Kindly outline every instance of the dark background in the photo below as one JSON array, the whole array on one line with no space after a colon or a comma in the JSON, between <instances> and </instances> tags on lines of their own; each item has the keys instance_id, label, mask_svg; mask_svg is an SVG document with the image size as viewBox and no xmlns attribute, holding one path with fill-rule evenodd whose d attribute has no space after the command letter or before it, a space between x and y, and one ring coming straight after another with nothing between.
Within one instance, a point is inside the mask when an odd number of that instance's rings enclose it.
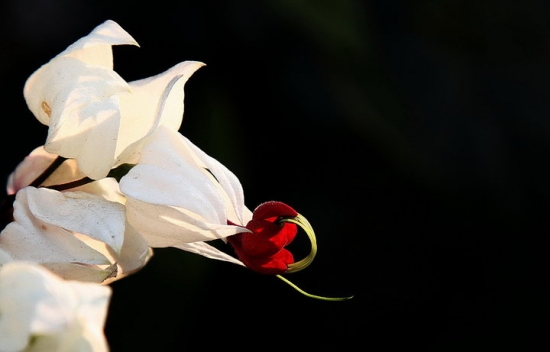
<instances>
[{"instance_id":1,"label":"dark background","mask_svg":"<svg viewBox=\"0 0 550 352\"><path fill-rule=\"evenodd\" d=\"M278 279L257 274L228 263L214 261L177 250L160 248L142 272L113 284L113 297L106 330L112 351L173 351L233 348L240 350L391 350L399 348L445 351L512 348L525 351L547 334L549 303L547 249L549 199L550 104L547 81L550 76L550 3L542 1L371 1L349 0L327 1L118 1L2 0L0 7L0 76L2 98L4 178L33 147L43 144L47 131L26 108L22 93L25 80L36 69L108 18L117 22L137 40L141 47L115 47L115 70L128 81L155 75L186 59L207 63L186 83L185 114L181 132L201 148L231 169L242 182L247 206L252 209L266 200L280 200L292 206L310 221L317 233L319 251L314 263L304 271L286 276L305 291L324 296L356 296L347 302L323 302L304 297ZM298 254L306 246L296 243Z\"/></svg>"}]
</instances>

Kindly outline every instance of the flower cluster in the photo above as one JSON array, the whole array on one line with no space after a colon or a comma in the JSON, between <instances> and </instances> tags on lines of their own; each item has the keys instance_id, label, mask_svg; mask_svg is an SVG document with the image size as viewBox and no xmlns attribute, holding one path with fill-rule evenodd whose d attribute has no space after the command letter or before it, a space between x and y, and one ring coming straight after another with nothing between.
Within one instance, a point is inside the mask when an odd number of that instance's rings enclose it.
<instances>
[{"instance_id":1,"label":"flower cluster","mask_svg":"<svg viewBox=\"0 0 550 352\"><path fill-rule=\"evenodd\" d=\"M308 296L331 300L347 299L314 296L303 292L280 275L306 268L315 257L317 246L313 229L305 218L288 205L274 201L265 202L252 211L245 206L243 190L238 178L222 164L204 152L179 132L184 110L184 85L194 72L205 64L195 61L184 61L153 77L127 82L113 70L112 45L138 45L136 41L114 21L107 20L35 71L26 81L23 94L29 109L40 122L49 127L45 143L32 151L9 176L6 198L2 204L2 230L0 234L0 351L109 351L103 332L111 290L109 284L141 269L152 256L154 248L171 247L239 265L262 274L275 275ZM297 261L287 247L301 228L311 241L311 254ZM221 239L228 249L224 251L208 242Z\"/></svg>"}]
</instances>

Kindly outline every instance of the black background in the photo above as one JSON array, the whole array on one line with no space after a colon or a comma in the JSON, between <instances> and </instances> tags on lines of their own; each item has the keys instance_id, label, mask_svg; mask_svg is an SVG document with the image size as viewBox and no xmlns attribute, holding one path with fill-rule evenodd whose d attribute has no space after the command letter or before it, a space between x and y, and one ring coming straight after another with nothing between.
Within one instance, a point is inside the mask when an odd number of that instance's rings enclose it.
<instances>
[{"instance_id":1,"label":"black background","mask_svg":"<svg viewBox=\"0 0 550 352\"><path fill-rule=\"evenodd\" d=\"M160 249L140 273L112 284L113 296L106 331L112 351L177 351L213 348L304 350L390 350L407 347L441 351L512 348L526 350L547 333L548 307L547 241L549 201L550 101L547 96L550 71L550 3L542 1L312 1L83 1L2 0L0 7L0 72L4 178L27 153L44 142L47 130L27 109L21 90L30 73L107 19L116 21L137 40L141 47L114 47L115 70L128 81L155 75L186 59L207 63L186 83L185 112L181 132L233 171L241 181L249 209L267 200L280 200L292 206L312 223L318 238L318 255L310 268L286 277L308 292L324 296L355 296L348 302L326 302L306 298L276 278L259 275L228 263L218 262L173 249ZM308 245L297 243L297 252Z\"/></svg>"}]
</instances>

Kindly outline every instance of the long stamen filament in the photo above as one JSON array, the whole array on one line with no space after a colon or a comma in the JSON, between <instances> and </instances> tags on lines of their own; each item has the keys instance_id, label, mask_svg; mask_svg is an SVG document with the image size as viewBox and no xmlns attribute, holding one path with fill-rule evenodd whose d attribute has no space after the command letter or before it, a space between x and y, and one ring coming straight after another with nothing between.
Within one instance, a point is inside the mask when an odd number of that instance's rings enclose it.
<instances>
[{"instance_id":1,"label":"long stamen filament","mask_svg":"<svg viewBox=\"0 0 550 352\"><path fill-rule=\"evenodd\" d=\"M353 298L353 296L343 297L327 297L315 295L306 292L293 283L287 279L280 275L275 275L280 279L299 292L307 297L326 301L344 301Z\"/></svg>"},{"instance_id":2,"label":"long stamen filament","mask_svg":"<svg viewBox=\"0 0 550 352\"><path fill-rule=\"evenodd\" d=\"M290 218L282 218L278 220L281 222L288 222L293 223L301 227L307 235L311 244L311 249L309 254L304 259L288 265L288 269L286 273L293 273L304 269L312 263L317 253L317 245L315 233L311 225L307 219L300 214ZM311 294L306 292L287 279L280 275L275 275L280 279L302 294L310 298L328 301L344 301L353 298L353 296L345 297L325 297Z\"/></svg>"},{"instance_id":3,"label":"long stamen filament","mask_svg":"<svg viewBox=\"0 0 550 352\"><path fill-rule=\"evenodd\" d=\"M299 214L293 218L283 218L279 220L282 222L288 222L293 223L301 227L307 235L310 241L311 245L311 249L309 254L303 259L294 263L288 264L288 269L286 273L291 273L299 271L304 269L310 265L313 261L316 255L317 251L317 246L315 234L313 229L311 225L306 218Z\"/></svg>"}]
</instances>

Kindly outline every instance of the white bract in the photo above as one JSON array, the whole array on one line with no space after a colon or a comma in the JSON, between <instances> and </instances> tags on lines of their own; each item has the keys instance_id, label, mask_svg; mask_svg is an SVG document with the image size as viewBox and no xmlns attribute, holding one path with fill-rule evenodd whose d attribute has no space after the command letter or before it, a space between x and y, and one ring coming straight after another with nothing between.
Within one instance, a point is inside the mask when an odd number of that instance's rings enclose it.
<instances>
[{"instance_id":1,"label":"white bract","mask_svg":"<svg viewBox=\"0 0 550 352\"><path fill-rule=\"evenodd\" d=\"M0 269L0 352L60 351L99 352L108 352L109 348L104 333L104 328L112 290L109 286L73 281L65 281L41 266L23 261L12 261L4 264Z\"/></svg>"},{"instance_id":2,"label":"white bract","mask_svg":"<svg viewBox=\"0 0 550 352\"><path fill-rule=\"evenodd\" d=\"M127 219L144 236L151 247L174 247L200 254L207 257L242 264L241 262L209 245L206 241L225 238L231 235L250 231L245 227L253 214L244 204L244 196L241 184L236 176L222 164L207 154L178 132L165 127L160 127L145 141L139 161L120 181L120 189L126 197Z\"/></svg>"},{"instance_id":3,"label":"white bract","mask_svg":"<svg viewBox=\"0 0 550 352\"><path fill-rule=\"evenodd\" d=\"M117 182L112 178L106 178L63 192L43 187L39 188L27 186L36 176L42 173L55 157L39 147L26 157L9 177L8 194L16 194L13 206L13 221L6 226L0 234L0 248L9 253L14 259L35 262L43 265L64 278L106 283L122 277L144 266L153 253L141 236L133 227L126 223L124 199L119 190ZM83 175L78 169L74 160L66 160L43 184L62 184Z\"/></svg>"},{"instance_id":4,"label":"white bract","mask_svg":"<svg viewBox=\"0 0 550 352\"><path fill-rule=\"evenodd\" d=\"M204 64L196 61L185 61L156 76L128 83L113 70L112 45L138 45L136 41L115 22L108 20L98 26L88 35L78 40L31 75L25 84L24 96L29 108L38 120L49 127L45 150L51 153L76 160L81 171L90 178L97 179L105 177L112 168L122 163L134 163L139 155L139 141L154 131L157 126L164 125L176 130L180 127L183 117L184 84L193 73Z\"/></svg>"}]
</instances>

